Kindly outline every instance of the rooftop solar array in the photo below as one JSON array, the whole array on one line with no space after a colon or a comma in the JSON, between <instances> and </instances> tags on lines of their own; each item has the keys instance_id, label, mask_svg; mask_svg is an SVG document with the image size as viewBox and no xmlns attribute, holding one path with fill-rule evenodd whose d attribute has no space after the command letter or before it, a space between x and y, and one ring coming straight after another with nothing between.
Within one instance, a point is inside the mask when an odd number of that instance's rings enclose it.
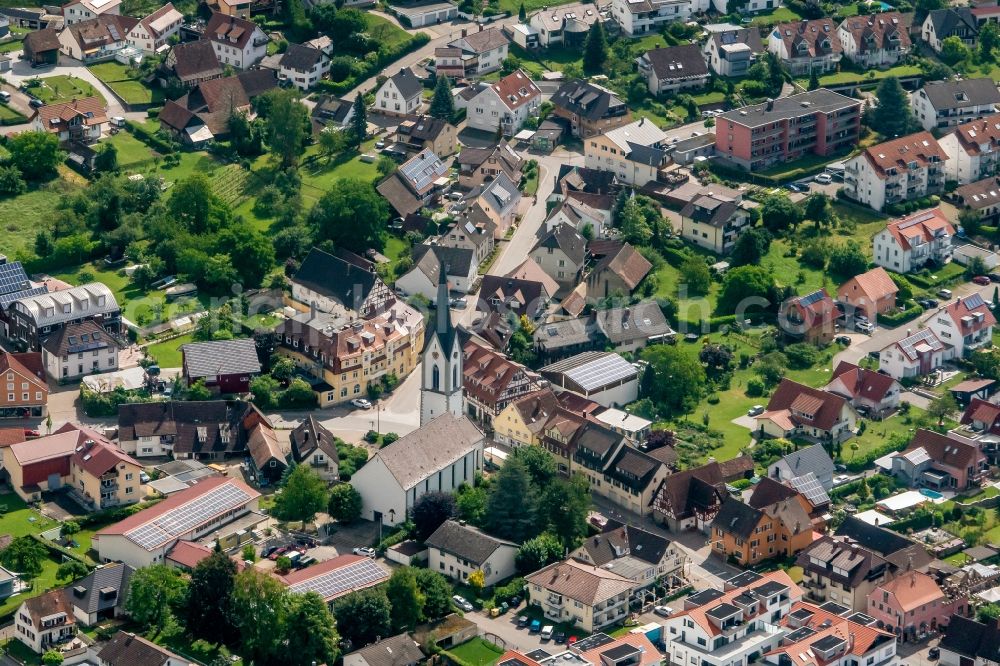
<instances>
[{"instance_id":1,"label":"rooftop solar array","mask_svg":"<svg viewBox=\"0 0 1000 666\"><path fill-rule=\"evenodd\" d=\"M446 172L446 168L437 155L430 151L424 151L402 165L400 169L406 179L410 181L416 191L421 192L428 187L437 178L441 176Z\"/></svg>"},{"instance_id":2,"label":"rooftop solar array","mask_svg":"<svg viewBox=\"0 0 1000 666\"><path fill-rule=\"evenodd\" d=\"M976 292L962 300L966 308L971 310L976 308L983 307L987 305L980 293Z\"/></svg>"},{"instance_id":3,"label":"rooftop solar array","mask_svg":"<svg viewBox=\"0 0 1000 666\"><path fill-rule=\"evenodd\" d=\"M851 610L835 602L829 601L820 606L820 609L833 614L838 615L843 615Z\"/></svg>"},{"instance_id":4,"label":"rooftop solar array","mask_svg":"<svg viewBox=\"0 0 1000 666\"><path fill-rule=\"evenodd\" d=\"M28 289L30 285L27 275L19 261L10 263L0 264L0 294L7 294Z\"/></svg>"},{"instance_id":5,"label":"rooftop solar array","mask_svg":"<svg viewBox=\"0 0 1000 666\"><path fill-rule=\"evenodd\" d=\"M152 550L184 535L201 525L248 502L252 497L242 489L232 484L226 484L213 489L202 496L175 508L145 524L128 531L125 536L140 547L148 551Z\"/></svg>"},{"instance_id":6,"label":"rooftop solar array","mask_svg":"<svg viewBox=\"0 0 1000 666\"><path fill-rule=\"evenodd\" d=\"M849 621L866 626L871 626L876 624L877 620L873 617L864 613L857 612L847 617Z\"/></svg>"},{"instance_id":7,"label":"rooftop solar array","mask_svg":"<svg viewBox=\"0 0 1000 666\"><path fill-rule=\"evenodd\" d=\"M786 643L795 643L805 639L815 634L816 631L808 627L801 627L788 635L784 639Z\"/></svg>"},{"instance_id":8,"label":"rooftop solar array","mask_svg":"<svg viewBox=\"0 0 1000 666\"><path fill-rule=\"evenodd\" d=\"M927 343L933 350L938 350L943 348L942 344L935 335L931 329L922 329L916 333L899 341L899 345L907 356L914 359L916 355L915 348L919 343Z\"/></svg>"},{"instance_id":9,"label":"rooftop solar array","mask_svg":"<svg viewBox=\"0 0 1000 666\"><path fill-rule=\"evenodd\" d=\"M614 642L614 639L603 633L596 633L575 643L574 648L579 652L586 652L601 647L610 643Z\"/></svg>"},{"instance_id":10,"label":"rooftop solar array","mask_svg":"<svg viewBox=\"0 0 1000 666\"><path fill-rule=\"evenodd\" d=\"M388 572L371 559L366 558L349 565L333 570L299 582L289 587L290 592L297 593L315 592L328 601L355 590L364 588L388 578Z\"/></svg>"},{"instance_id":11,"label":"rooftop solar array","mask_svg":"<svg viewBox=\"0 0 1000 666\"><path fill-rule=\"evenodd\" d=\"M810 472L807 474L791 479L790 483L798 492L805 496L808 501L815 507L830 502L830 497L814 473Z\"/></svg>"},{"instance_id":12,"label":"rooftop solar array","mask_svg":"<svg viewBox=\"0 0 1000 666\"><path fill-rule=\"evenodd\" d=\"M932 211L927 211L917 215L899 224L898 227L900 230L909 228L917 224L921 224L936 217L936 214Z\"/></svg>"},{"instance_id":13,"label":"rooftop solar array","mask_svg":"<svg viewBox=\"0 0 1000 666\"><path fill-rule=\"evenodd\" d=\"M586 391L594 390L612 383L631 378L637 376L637 371L628 361L616 354L609 354L564 372L567 377Z\"/></svg>"},{"instance_id":14,"label":"rooftop solar array","mask_svg":"<svg viewBox=\"0 0 1000 666\"><path fill-rule=\"evenodd\" d=\"M47 287L43 286L8 293L0 295L0 308L5 309L13 302L22 298L25 298L37 296L47 293Z\"/></svg>"},{"instance_id":15,"label":"rooftop solar array","mask_svg":"<svg viewBox=\"0 0 1000 666\"><path fill-rule=\"evenodd\" d=\"M744 587L763 579L762 575L753 571L744 571L725 581L727 588Z\"/></svg>"},{"instance_id":16,"label":"rooftop solar array","mask_svg":"<svg viewBox=\"0 0 1000 666\"><path fill-rule=\"evenodd\" d=\"M823 299L825 295L822 290L818 290L810 294L804 296L799 299L799 304L804 307L807 307Z\"/></svg>"}]
</instances>

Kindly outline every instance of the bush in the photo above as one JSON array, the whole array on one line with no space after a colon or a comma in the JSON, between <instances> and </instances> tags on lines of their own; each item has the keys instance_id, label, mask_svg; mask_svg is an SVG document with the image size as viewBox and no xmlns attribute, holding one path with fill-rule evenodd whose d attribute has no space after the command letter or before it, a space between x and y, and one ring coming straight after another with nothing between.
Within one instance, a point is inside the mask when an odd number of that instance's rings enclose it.
<instances>
[{"instance_id":1,"label":"bush","mask_svg":"<svg viewBox=\"0 0 1000 666\"><path fill-rule=\"evenodd\" d=\"M894 435L888 442L861 455L852 455L846 465L847 469L852 472L859 472L870 466L875 460L891 453L904 450L909 445L909 440L906 436Z\"/></svg>"},{"instance_id":2,"label":"bush","mask_svg":"<svg viewBox=\"0 0 1000 666\"><path fill-rule=\"evenodd\" d=\"M910 321L920 316L925 311L920 305L912 301L909 301L904 304L904 309L899 312L887 313L878 315L878 321L883 324L888 326L895 327Z\"/></svg>"},{"instance_id":3,"label":"bush","mask_svg":"<svg viewBox=\"0 0 1000 666\"><path fill-rule=\"evenodd\" d=\"M760 380L755 378L753 379L749 379L747 383L747 387L745 392L748 397L758 397L763 396L765 392L765 388L764 383Z\"/></svg>"}]
</instances>

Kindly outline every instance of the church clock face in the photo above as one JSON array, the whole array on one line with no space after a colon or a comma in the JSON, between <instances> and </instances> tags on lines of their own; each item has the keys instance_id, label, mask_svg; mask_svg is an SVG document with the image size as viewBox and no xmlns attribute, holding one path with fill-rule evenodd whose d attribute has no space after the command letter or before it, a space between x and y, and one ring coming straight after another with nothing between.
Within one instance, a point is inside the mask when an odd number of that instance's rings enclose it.
<instances>
[{"instance_id":1,"label":"church clock face","mask_svg":"<svg viewBox=\"0 0 1000 666\"><path fill-rule=\"evenodd\" d=\"M436 360L439 358L439 354L437 351L433 351L432 354L433 359Z\"/></svg>"}]
</instances>

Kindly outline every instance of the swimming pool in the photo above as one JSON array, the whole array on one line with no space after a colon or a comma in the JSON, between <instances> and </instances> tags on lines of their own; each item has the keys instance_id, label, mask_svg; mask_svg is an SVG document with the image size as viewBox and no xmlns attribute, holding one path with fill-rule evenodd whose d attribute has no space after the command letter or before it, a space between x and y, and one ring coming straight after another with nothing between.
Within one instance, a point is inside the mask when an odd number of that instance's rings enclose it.
<instances>
[{"instance_id":1,"label":"swimming pool","mask_svg":"<svg viewBox=\"0 0 1000 666\"><path fill-rule=\"evenodd\" d=\"M933 500L942 499L944 496L939 492L929 489L923 488L919 490L921 494Z\"/></svg>"}]
</instances>

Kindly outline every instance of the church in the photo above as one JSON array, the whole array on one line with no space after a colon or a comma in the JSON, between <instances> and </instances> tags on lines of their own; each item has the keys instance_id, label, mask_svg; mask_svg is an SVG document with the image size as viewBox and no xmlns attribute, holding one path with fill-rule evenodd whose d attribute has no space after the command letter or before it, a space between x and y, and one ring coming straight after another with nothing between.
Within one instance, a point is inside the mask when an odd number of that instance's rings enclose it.
<instances>
[{"instance_id":1,"label":"church","mask_svg":"<svg viewBox=\"0 0 1000 666\"><path fill-rule=\"evenodd\" d=\"M452 492L464 483L473 484L476 474L483 469L485 434L464 414L463 381L463 355L457 331L451 323L447 283L438 284L435 327L426 331L423 352L420 427L380 450L359 470L352 476L350 483L361 494L363 505L361 517L388 526L398 525L406 521L410 510L422 494L435 491Z\"/></svg>"}]
</instances>

